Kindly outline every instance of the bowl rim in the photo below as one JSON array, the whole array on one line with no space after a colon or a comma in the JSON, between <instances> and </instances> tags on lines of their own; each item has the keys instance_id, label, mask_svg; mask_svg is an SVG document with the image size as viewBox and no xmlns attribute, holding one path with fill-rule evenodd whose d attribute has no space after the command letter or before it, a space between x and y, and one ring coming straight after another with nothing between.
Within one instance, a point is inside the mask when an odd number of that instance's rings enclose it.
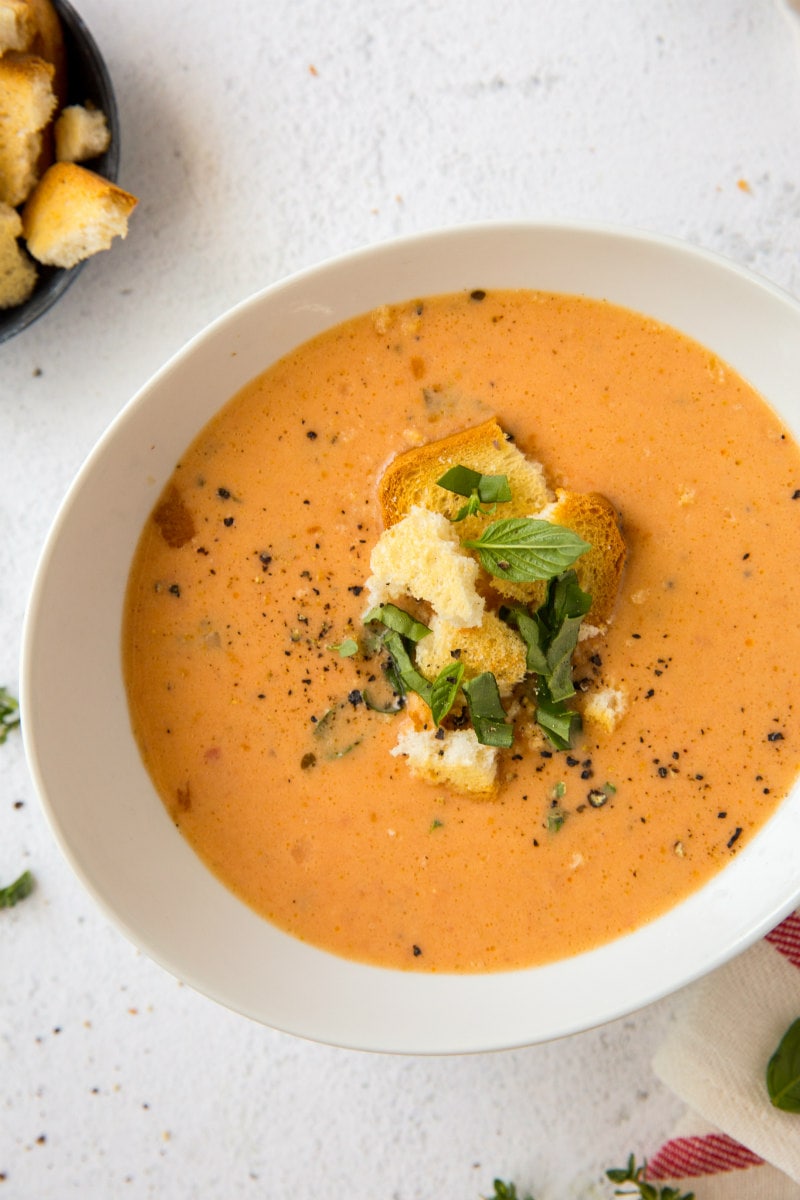
<instances>
[{"instance_id":1,"label":"bowl rim","mask_svg":"<svg viewBox=\"0 0 800 1200\"><path fill-rule=\"evenodd\" d=\"M267 1016L257 1003L205 978L201 969L175 958L107 898L75 848L44 769L36 697L38 638L53 560L77 499L113 444L125 434L127 423L198 354L222 342L260 309L301 294L306 285L352 270L426 254L434 244L466 249L480 240L560 237L613 244L615 249L667 255L671 261L709 272L724 285L736 285L778 311L800 332L800 303L786 291L721 255L666 235L608 223L557 220L511 221L498 220L434 229L365 246L311 265L252 294L210 322L173 355L117 414L86 459L65 496L45 541L25 614L20 691L23 736L29 765L44 812L62 853L111 923L165 970L226 1007L282 1031L312 1040L353 1049L418 1054L445 1054L483 1052L535 1044L607 1023L663 998L735 956L772 928L800 902L800 872L773 882L772 890L756 907L743 899L764 857L774 853L776 837L766 838L779 814L710 883L670 911L616 941L545 967L480 975L431 975L393 971L340 959L279 933L293 948L282 948L299 962L331 960L337 966L320 967L323 976L347 975L338 1003L355 1005L360 1018L343 1020L341 1013L309 1016L307 1004L296 1009L284 998L280 1016ZM664 932L696 930L698 948L678 947L678 966L660 961ZM800 834L800 788L779 808L783 845L787 829ZM590 996L590 1012L575 996L585 984L586 971L595 983L606 976L620 982ZM365 1008L364 996L385 1008L379 1021ZM537 1010L538 1028L518 1012L526 1003ZM633 955L648 968L633 978L629 969ZM541 995L531 980L549 978ZM466 994L470 1008L454 1017ZM232 910L220 899L225 921Z\"/></svg>"}]
</instances>

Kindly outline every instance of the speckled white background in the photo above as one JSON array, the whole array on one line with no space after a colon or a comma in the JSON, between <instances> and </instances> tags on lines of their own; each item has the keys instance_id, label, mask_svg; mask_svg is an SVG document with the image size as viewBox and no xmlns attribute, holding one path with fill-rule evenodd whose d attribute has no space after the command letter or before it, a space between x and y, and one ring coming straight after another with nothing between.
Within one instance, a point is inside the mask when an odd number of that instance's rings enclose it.
<instances>
[{"instance_id":1,"label":"speckled white background","mask_svg":"<svg viewBox=\"0 0 800 1200\"><path fill-rule=\"evenodd\" d=\"M231 304L286 274L331 255L402 233L488 218L575 217L622 223L671 234L723 253L800 296L800 38L778 0L381 0L227 0L75 0L104 52L115 83L122 121L122 184L141 197L128 240L90 264L55 310L0 352L0 681L16 690L23 611L42 541L69 482L95 440L126 401L182 343ZM550 1045L460 1059L386 1058L316 1046L253 1025L185 988L136 952L100 915L59 855L36 801L17 735L0 748L0 884L30 866L38 886L26 903L0 914L0 1200L123 1197L399 1200L477 1200L498 1174L543 1200L608 1196L602 1168L655 1149L682 1110L651 1073L650 1057L674 1011L674 998L624 1021Z\"/></svg>"}]
</instances>

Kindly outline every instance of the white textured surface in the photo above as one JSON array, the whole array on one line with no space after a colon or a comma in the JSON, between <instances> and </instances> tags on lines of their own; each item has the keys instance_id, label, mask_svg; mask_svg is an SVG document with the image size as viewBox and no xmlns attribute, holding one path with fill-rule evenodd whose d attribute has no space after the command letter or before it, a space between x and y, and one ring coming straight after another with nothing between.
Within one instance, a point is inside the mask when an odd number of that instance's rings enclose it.
<instances>
[{"instance_id":1,"label":"white textured surface","mask_svg":"<svg viewBox=\"0 0 800 1200\"><path fill-rule=\"evenodd\" d=\"M156 0L81 0L78 7L104 51L115 82L122 120L122 183L142 198L127 241L88 266L54 312L0 350L0 682L15 688L24 604L42 541L67 485L100 431L154 370L207 321L260 286L327 256L400 233L493 217L577 217L625 223L683 237L727 255L800 296L800 46L788 10L773 0L655 0L650 4L605 0L419 0L372 2ZM515 1179L541 1200L609 1194L599 1183L604 1167L656 1148L682 1108L651 1072L649 1059L675 1012L675 1000L596 1031L533 1049L461 1059L381 1058L307 1044L250 1024L182 987L137 953L103 920L61 859L37 807L17 736L0 749L0 883L29 865L38 878L36 894L0 919L0 1198L128 1197L351 1197L355 1200L476 1200L496 1175Z\"/></svg>"}]
</instances>

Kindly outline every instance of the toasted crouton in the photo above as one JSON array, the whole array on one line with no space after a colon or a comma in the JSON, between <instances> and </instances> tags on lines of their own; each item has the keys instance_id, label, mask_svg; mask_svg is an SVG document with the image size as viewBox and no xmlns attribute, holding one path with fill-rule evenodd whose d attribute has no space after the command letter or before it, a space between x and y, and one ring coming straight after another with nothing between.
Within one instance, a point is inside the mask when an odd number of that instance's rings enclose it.
<instances>
[{"instance_id":1,"label":"toasted crouton","mask_svg":"<svg viewBox=\"0 0 800 1200\"><path fill-rule=\"evenodd\" d=\"M507 695L515 685L524 679L526 672L526 646L519 634L493 613L486 611L479 627L461 628L437 616L430 623L431 633L418 643L416 649L416 663L421 673L431 680L456 659L464 665L466 680L486 671L494 673L501 695Z\"/></svg>"},{"instance_id":2,"label":"toasted crouton","mask_svg":"<svg viewBox=\"0 0 800 1200\"><path fill-rule=\"evenodd\" d=\"M30 252L38 261L60 267L70 267L96 252L108 249L115 237L126 238L129 215L138 201L134 196L85 168L73 163L54 163L46 172L25 205L22 216L24 232Z\"/></svg>"},{"instance_id":3,"label":"toasted crouton","mask_svg":"<svg viewBox=\"0 0 800 1200\"><path fill-rule=\"evenodd\" d=\"M582 713L584 721L588 723L598 725L610 732L615 729L626 712L628 703L627 692L622 688L608 686L588 696L583 706Z\"/></svg>"},{"instance_id":4,"label":"toasted crouton","mask_svg":"<svg viewBox=\"0 0 800 1200\"><path fill-rule=\"evenodd\" d=\"M51 0L27 0L27 5L31 13L34 26L34 34L30 47L30 51L52 65L54 70L53 88L59 104L63 105L66 101L67 89L67 72L66 49L61 22L57 12Z\"/></svg>"},{"instance_id":5,"label":"toasted crouton","mask_svg":"<svg viewBox=\"0 0 800 1200\"><path fill-rule=\"evenodd\" d=\"M437 485L437 481L451 466L462 465L486 475L506 475L511 489L512 501L498 505L495 517L523 517L537 511L553 499L553 494L548 487L541 464L527 458L508 438L496 420L492 419L446 438L416 447L398 456L387 467L379 483L379 498L384 525L391 526L407 514L415 504L443 514L452 520L465 500ZM459 524L460 536L467 539L477 536L485 524L485 517L472 517Z\"/></svg>"},{"instance_id":6,"label":"toasted crouton","mask_svg":"<svg viewBox=\"0 0 800 1200\"><path fill-rule=\"evenodd\" d=\"M473 729L437 732L434 728L416 729L409 721L401 731L396 744L391 751L392 755L405 757L411 775L432 783L449 786L460 792L490 797L497 788L497 749L479 743Z\"/></svg>"},{"instance_id":7,"label":"toasted crouton","mask_svg":"<svg viewBox=\"0 0 800 1200\"><path fill-rule=\"evenodd\" d=\"M64 108L59 115L54 126L56 160L64 162L81 162L92 159L104 153L109 148L111 135L105 115L101 110L80 105L71 105Z\"/></svg>"},{"instance_id":8,"label":"toasted crouton","mask_svg":"<svg viewBox=\"0 0 800 1200\"><path fill-rule=\"evenodd\" d=\"M25 252L19 241L22 231L22 224L18 212L6 204L0 203L0 309L11 307L24 302L30 295L36 283L37 273L35 266Z\"/></svg>"},{"instance_id":9,"label":"toasted crouton","mask_svg":"<svg viewBox=\"0 0 800 1200\"><path fill-rule=\"evenodd\" d=\"M621 532L617 513L610 501L598 493L575 493L557 489L556 501L532 516L569 528L592 547L576 560L574 567L581 588L592 596L592 604L584 623L584 636L595 636L605 632L612 615L626 556L626 547ZM519 600L536 607L544 601L547 585L542 582L522 583L493 579L492 586L499 594Z\"/></svg>"},{"instance_id":10,"label":"toasted crouton","mask_svg":"<svg viewBox=\"0 0 800 1200\"><path fill-rule=\"evenodd\" d=\"M42 146L42 131L47 125L56 107L56 99L52 84L54 72L53 66L37 56L9 51L0 58L0 199L13 207L25 201L36 182Z\"/></svg>"},{"instance_id":11,"label":"toasted crouton","mask_svg":"<svg viewBox=\"0 0 800 1200\"><path fill-rule=\"evenodd\" d=\"M371 554L370 565L372 574L366 581L369 608L407 595L430 603L436 613L459 626L476 626L480 624L484 608L484 599L476 592L475 583L478 573L478 563L462 549L455 527L442 515L414 505L405 517L381 534Z\"/></svg>"},{"instance_id":12,"label":"toasted crouton","mask_svg":"<svg viewBox=\"0 0 800 1200\"><path fill-rule=\"evenodd\" d=\"M0 0L0 54L10 51L25 51L29 49L36 30L33 11L26 0Z\"/></svg>"}]
</instances>

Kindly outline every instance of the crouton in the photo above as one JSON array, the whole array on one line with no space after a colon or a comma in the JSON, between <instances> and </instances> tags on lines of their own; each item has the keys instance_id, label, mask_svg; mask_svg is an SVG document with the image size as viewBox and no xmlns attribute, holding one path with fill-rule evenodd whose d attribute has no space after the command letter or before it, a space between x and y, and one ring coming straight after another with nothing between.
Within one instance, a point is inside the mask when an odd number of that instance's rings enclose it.
<instances>
[{"instance_id":1,"label":"crouton","mask_svg":"<svg viewBox=\"0 0 800 1200\"><path fill-rule=\"evenodd\" d=\"M25 51L29 49L36 30L33 11L26 0L0 0L0 54L10 51Z\"/></svg>"},{"instance_id":2,"label":"crouton","mask_svg":"<svg viewBox=\"0 0 800 1200\"><path fill-rule=\"evenodd\" d=\"M54 67L37 56L10 51L0 58L0 200L14 207L25 201L36 183L42 149L42 134L56 107L56 97L52 86Z\"/></svg>"},{"instance_id":3,"label":"crouton","mask_svg":"<svg viewBox=\"0 0 800 1200\"><path fill-rule=\"evenodd\" d=\"M473 729L437 732L434 728L416 729L409 721L401 731L396 744L391 751L392 756L405 756L410 774L432 783L448 786L459 792L491 797L497 788L497 749L479 743Z\"/></svg>"},{"instance_id":4,"label":"crouton","mask_svg":"<svg viewBox=\"0 0 800 1200\"><path fill-rule=\"evenodd\" d=\"M452 466L463 465L485 475L507 475L513 500L499 505L495 517L523 517L539 510L554 498L547 484L543 468L539 463L529 459L510 441L496 420L493 419L443 439L431 442L402 453L388 465L379 483L379 498L384 525L388 527L396 523L416 505L441 513L452 520L464 503L464 499L438 486L437 480ZM466 539L477 537L485 524L485 517L471 517L459 523L460 536Z\"/></svg>"},{"instance_id":5,"label":"crouton","mask_svg":"<svg viewBox=\"0 0 800 1200\"><path fill-rule=\"evenodd\" d=\"M24 302L30 296L36 283L37 273L35 266L26 253L19 241L22 231L22 224L18 212L6 204L0 203L0 309L8 308Z\"/></svg>"},{"instance_id":6,"label":"crouton","mask_svg":"<svg viewBox=\"0 0 800 1200\"><path fill-rule=\"evenodd\" d=\"M591 724L599 725L608 732L612 732L617 726L627 710L628 699L626 691L622 688L608 686L588 695L583 705L582 712L584 721Z\"/></svg>"},{"instance_id":7,"label":"crouton","mask_svg":"<svg viewBox=\"0 0 800 1200\"><path fill-rule=\"evenodd\" d=\"M436 613L458 626L476 626L480 624L485 603L474 587L479 571L477 562L461 547L457 529L441 514L414 505L407 515L382 533L373 549L370 560L371 575L366 582L368 608L406 595L429 602Z\"/></svg>"},{"instance_id":8,"label":"crouton","mask_svg":"<svg viewBox=\"0 0 800 1200\"><path fill-rule=\"evenodd\" d=\"M432 679L456 659L464 665L466 680L486 671L494 673L501 695L508 695L513 687L524 679L526 672L526 646L519 634L492 612L485 611L480 626L469 628L459 627L436 615L430 623L431 633L416 645L416 665L423 675Z\"/></svg>"},{"instance_id":9,"label":"crouton","mask_svg":"<svg viewBox=\"0 0 800 1200\"><path fill-rule=\"evenodd\" d=\"M29 50L54 67L53 88L59 104L63 105L66 101L67 93L67 57L61 21L51 0L26 0L34 24L34 34Z\"/></svg>"},{"instance_id":10,"label":"crouton","mask_svg":"<svg viewBox=\"0 0 800 1200\"><path fill-rule=\"evenodd\" d=\"M111 135L105 115L101 110L80 105L70 105L63 109L56 120L54 128L56 160L64 162L81 162L95 158L104 153L109 148Z\"/></svg>"},{"instance_id":11,"label":"crouton","mask_svg":"<svg viewBox=\"0 0 800 1200\"><path fill-rule=\"evenodd\" d=\"M22 216L24 233L30 253L40 262L60 267L71 267L92 254L109 248L115 237L126 238L128 218L138 201L134 196L85 168L73 163L54 163L46 172L25 205Z\"/></svg>"}]
</instances>

